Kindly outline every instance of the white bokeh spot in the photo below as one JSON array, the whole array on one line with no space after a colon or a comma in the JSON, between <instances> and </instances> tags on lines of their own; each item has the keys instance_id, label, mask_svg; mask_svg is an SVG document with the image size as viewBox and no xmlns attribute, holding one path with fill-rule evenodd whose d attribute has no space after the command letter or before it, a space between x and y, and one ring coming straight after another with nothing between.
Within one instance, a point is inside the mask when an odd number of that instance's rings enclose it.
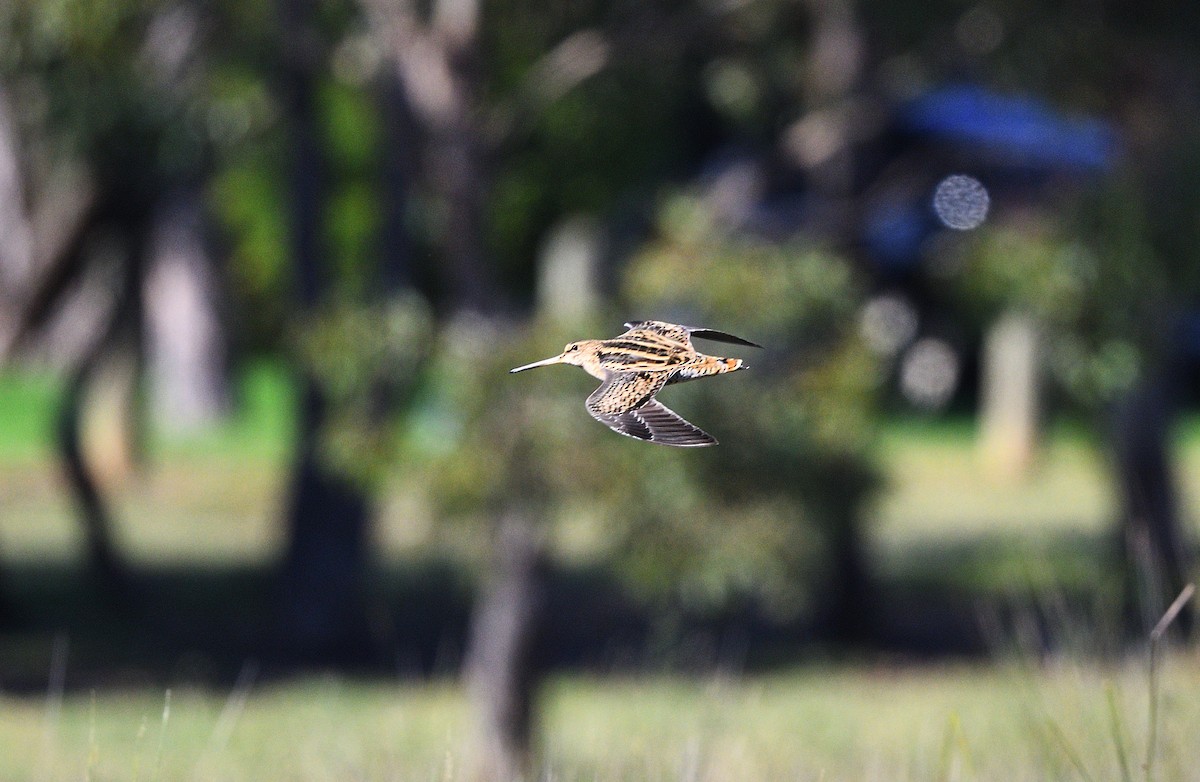
<instances>
[{"instance_id":1,"label":"white bokeh spot","mask_svg":"<svg viewBox=\"0 0 1200 782\"><path fill-rule=\"evenodd\" d=\"M916 406L929 410L936 410L945 406L950 400L958 384L960 364L957 354L945 341L933 338L925 338L916 342L906 353L901 363L900 378L900 387L906 398Z\"/></svg>"},{"instance_id":2,"label":"white bokeh spot","mask_svg":"<svg viewBox=\"0 0 1200 782\"><path fill-rule=\"evenodd\" d=\"M957 174L946 177L938 184L934 192L933 203L934 210L938 218L946 227L957 230L971 230L982 224L987 217L990 206L990 198L987 190L980 181L968 175Z\"/></svg>"},{"instance_id":3,"label":"white bokeh spot","mask_svg":"<svg viewBox=\"0 0 1200 782\"><path fill-rule=\"evenodd\" d=\"M911 341L916 334L918 326L918 315L911 303L903 297L893 294L884 294L871 299L864 307L861 314L860 329L865 340L872 350L881 355L892 356Z\"/></svg>"}]
</instances>

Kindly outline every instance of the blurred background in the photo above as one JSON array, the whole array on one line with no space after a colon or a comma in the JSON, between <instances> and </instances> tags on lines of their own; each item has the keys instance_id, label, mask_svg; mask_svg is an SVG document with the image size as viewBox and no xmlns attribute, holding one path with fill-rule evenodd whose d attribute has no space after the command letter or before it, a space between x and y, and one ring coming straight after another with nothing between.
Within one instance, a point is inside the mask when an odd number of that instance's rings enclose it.
<instances>
[{"instance_id":1,"label":"blurred background","mask_svg":"<svg viewBox=\"0 0 1200 782\"><path fill-rule=\"evenodd\" d=\"M934 670L1072 655L1112 662L1137 645L1190 578L1200 487L1200 6L1183 4L842 0L669 0L481 3L477 0L43 0L0 7L0 688L17 706L46 699L54 748L76 692L152 693L154 722L165 687L234 693L198 745L223 748L235 739L238 714L262 682L295 682L302 702L314 675L360 676L382 692L445 686L469 703L486 773L507 777L539 756L539 687L545 676L623 681L648 675L765 677L843 662ZM555 354L570 340L616 336L623 321L650 318L726 330L766 346L741 352L751 371L667 390L663 401L722 441L710 450L660 448L615 436L582 408L595 383L571 368L508 376L506 369ZM1181 643L1193 624L1187 607L1172 626Z\"/></svg>"}]
</instances>

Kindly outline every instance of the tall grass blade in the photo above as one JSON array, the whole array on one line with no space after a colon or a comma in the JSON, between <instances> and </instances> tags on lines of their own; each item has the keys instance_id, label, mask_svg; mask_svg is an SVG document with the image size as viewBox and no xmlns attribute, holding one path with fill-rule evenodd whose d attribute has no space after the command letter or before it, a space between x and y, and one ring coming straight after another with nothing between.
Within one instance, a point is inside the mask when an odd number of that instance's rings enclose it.
<instances>
[{"instance_id":1,"label":"tall grass blade","mask_svg":"<svg viewBox=\"0 0 1200 782\"><path fill-rule=\"evenodd\" d=\"M938 782L948 782L951 776L951 769L954 744L954 727L956 715L952 713L948 719L940 753L938 772L935 778Z\"/></svg>"},{"instance_id":2,"label":"tall grass blade","mask_svg":"<svg viewBox=\"0 0 1200 782\"><path fill-rule=\"evenodd\" d=\"M1148 686L1149 690L1148 715L1148 732L1146 758L1143 767L1146 781L1151 782L1154 778L1154 764L1157 754L1159 707L1159 683L1158 660L1161 641L1166 632L1195 592L1194 584L1188 583L1164 613L1150 633L1148 653Z\"/></svg>"},{"instance_id":3,"label":"tall grass blade","mask_svg":"<svg viewBox=\"0 0 1200 782\"><path fill-rule=\"evenodd\" d=\"M962 724L957 714L955 714L953 720L953 724L957 740L958 748L963 760L962 761L965 772L969 778L975 776L974 763L971 750L965 733L962 728Z\"/></svg>"},{"instance_id":4,"label":"tall grass blade","mask_svg":"<svg viewBox=\"0 0 1200 782\"><path fill-rule=\"evenodd\" d=\"M85 782L90 782L93 778L93 773L99 760L99 751L97 735L96 712L96 692L93 688L90 693L89 725L88 738L88 753L84 776Z\"/></svg>"},{"instance_id":5,"label":"tall grass blade","mask_svg":"<svg viewBox=\"0 0 1200 782\"><path fill-rule=\"evenodd\" d=\"M936 779L945 782L960 775L955 772L964 771L969 777L974 775L972 755L959 715L954 711L949 716L943 741L938 774ZM955 748L962 762L956 763Z\"/></svg>"},{"instance_id":6,"label":"tall grass blade","mask_svg":"<svg viewBox=\"0 0 1200 782\"><path fill-rule=\"evenodd\" d=\"M49 771L56 754L55 747L58 737L58 730L61 720L69 646L69 637L65 634L58 634L54 639L52 646L45 709L43 720L43 730L41 751L38 763L39 771L38 778L49 778Z\"/></svg>"},{"instance_id":7,"label":"tall grass blade","mask_svg":"<svg viewBox=\"0 0 1200 782\"><path fill-rule=\"evenodd\" d=\"M1082 757L1071 743L1057 723L1052 719L1047 719L1047 726L1050 733L1079 775L1086 782L1093 782L1092 778L1082 761Z\"/></svg>"},{"instance_id":8,"label":"tall grass blade","mask_svg":"<svg viewBox=\"0 0 1200 782\"><path fill-rule=\"evenodd\" d=\"M209 744L209 753L215 755L223 751L231 738L237 722L244 710L253 684L258 674L258 664L251 660L244 664L213 729Z\"/></svg>"},{"instance_id":9,"label":"tall grass blade","mask_svg":"<svg viewBox=\"0 0 1200 782\"><path fill-rule=\"evenodd\" d=\"M141 782L142 742L145 736L147 729L147 721L144 714L136 734L133 755L133 772L132 776L133 782Z\"/></svg>"},{"instance_id":10,"label":"tall grass blade","mask_svg":"<svg viewBox=\"0 0 1200 782\"><path fill-rule=\"evenodd\" d=\"M152 780L155 782L160 778L162 761L164 751L166 732L170 716L171 700L171 691L169 688L165 690L164 703L162 714L158 741L154 763L154 768Z\"/></svg>"},{"instance_id":11,"label":"tall grass blade","mask_svg":"<svg viewBox=\"0 0 1200 782\"><path fill-rule=\"evenodd\" d=\"M1110 721L1110 729L1121 773L1121 782L1132 782L1128 759L1119 711L1117 707L1115 687L1113 683L1108 681L1105 688Z\"/></svg>"},{"instance_id":12,"label":"tall grass blade","mask_svg":"<svg viewBox=\"0 0 1200 782\"><path fill-rule=\"evenodd\" d=\"M1181 591L1152 630L1150 634L1151 643L1157 643L1177 617L1187 603L1195 593L1195 587L1193 583L1188 583Z\"/></svg>"}]
</instances>

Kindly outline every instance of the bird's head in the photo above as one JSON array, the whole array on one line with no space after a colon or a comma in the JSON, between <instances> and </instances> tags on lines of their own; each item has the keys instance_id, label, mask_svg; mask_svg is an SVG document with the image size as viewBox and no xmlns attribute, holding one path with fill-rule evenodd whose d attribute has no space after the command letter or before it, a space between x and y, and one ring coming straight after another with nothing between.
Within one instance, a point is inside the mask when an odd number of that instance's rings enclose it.
<instances>
[{"instance_id":1,"label":"bird's head","mask_svg":"<svg viewBox=\"0 0 1200 782\"><path fill-rule=\"evenodd\" d=\"M584 366L589 359L593 358L595 353L594 346L595 340L583 340L567 344L559 355L512 369L509 373L514 373L537 367L555 364L570 364L580 366Z\"/></svg>"}]
</instances>

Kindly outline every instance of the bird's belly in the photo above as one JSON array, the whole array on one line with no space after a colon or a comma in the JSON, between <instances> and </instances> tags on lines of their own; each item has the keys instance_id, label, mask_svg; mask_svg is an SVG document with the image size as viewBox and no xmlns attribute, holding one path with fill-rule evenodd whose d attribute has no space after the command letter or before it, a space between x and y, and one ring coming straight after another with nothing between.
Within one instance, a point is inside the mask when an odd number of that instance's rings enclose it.
<instances>
[{"instance_id":1,"label":"bird's belly","mask_svg":"<svg viewBox=\"0 0 1200 782\"><path fill-rule=\"evenodd\" d=\"M666 383L667 385L679 383L694 379L703 375L692 368L682 368L671 373Z\"/></svg>"}]
</instances>

